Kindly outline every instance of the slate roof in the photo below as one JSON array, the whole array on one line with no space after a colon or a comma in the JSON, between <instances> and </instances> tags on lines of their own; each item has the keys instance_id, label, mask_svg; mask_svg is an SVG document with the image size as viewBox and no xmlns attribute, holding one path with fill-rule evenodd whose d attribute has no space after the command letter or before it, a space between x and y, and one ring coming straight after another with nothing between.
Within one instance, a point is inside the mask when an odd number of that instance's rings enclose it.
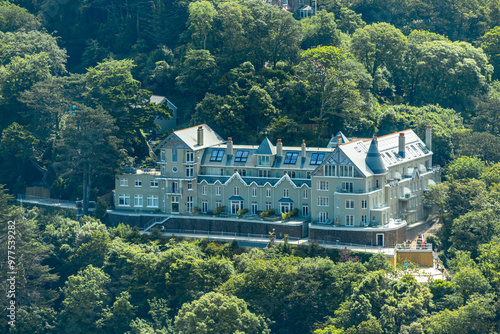
<instances>
[{"instance_id":1,"label":"slate roof","mask_svg":"<svg viewBox=\"0 0 500 334\"><path fill-rule=\"evenodd\" d=\"M254 154L259 155L275 155L276 153L276 148L270 141L266 136L263 141L261 143L258 148L254 153Z\"/></svg>"},{"instance_id":2,"label":"slate roof","mask_svg":"<svg viewBox=\"0 0 500 334\"><path fill-rule=\"evenodd\" d=\"M225 143L225 141L212 129L206 124L203 124L180 130L175 131L166 138L158 145L156 146L154 150L161 147L169 140L174 136L175 136L187 145L191 150L195 151L206 148L218 145ZM202 126L203 132L203 145L198 145L197 137L198 135L198 127Z\"/></svg>"}]
</instances>

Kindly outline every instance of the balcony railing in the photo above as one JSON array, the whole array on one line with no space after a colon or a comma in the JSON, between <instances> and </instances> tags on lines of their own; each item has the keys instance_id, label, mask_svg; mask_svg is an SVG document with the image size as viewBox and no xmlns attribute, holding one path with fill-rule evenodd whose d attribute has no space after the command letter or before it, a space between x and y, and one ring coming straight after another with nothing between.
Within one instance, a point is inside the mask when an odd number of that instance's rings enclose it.
<instances>
[{"instance_id":1,"label":"balcony railing","mask_svg":"<svg viewBox=\"0 0 500 334\"><path fill-rule=\"evenodd\" d=\"M380 203L382 204L374 205L373 204L372 209L381 209L386 208L388 207L388 203Z\"/></svg>"},{"instance_id":2,"label":"balcony railing","mask_svg":"<svg viewBox=\"0 0 500 334\"><path fill-rule=\"evenodd\" d=\"M371 192L382 189L379 187L368 188L362 189L346 189L341 187L337 187L336 190L336 192L341 193L345 193L362 194Z\"/></svg>"}]
</instances>

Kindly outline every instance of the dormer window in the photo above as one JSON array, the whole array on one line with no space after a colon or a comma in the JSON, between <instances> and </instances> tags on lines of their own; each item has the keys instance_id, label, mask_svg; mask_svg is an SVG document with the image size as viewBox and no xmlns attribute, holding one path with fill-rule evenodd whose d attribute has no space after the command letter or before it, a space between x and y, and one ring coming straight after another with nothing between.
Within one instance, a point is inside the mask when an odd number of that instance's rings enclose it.
<instances>
[{"instance_id":1,"label":"dormer window","mask_svg":"<svg viewBox=\"0 0 500 334\"><path fill-rule=\"evenodd\" d=\"M297 160L298 154L297 152L289 152L285 154L287 155L286 156L284 162L286 164L295 164Z\"/></svg>"},{"instance_id":2,"label":"dormer window","mask_svg":"<svg viewBox=\"0 0 500 334\"><path fill-rule=\"evenodd\" d=\"M237 162L246 162L248 157L249 151L237 151L236 154L234 161Z\"/></svg>"},{"instance_id":3,"label":"dormer window","mask_svg":"<svg viewBox=\"0 0 500 334\"><path fill-rule=\"evenodd\" d=\"M320 165L322 162L324 157L324 153L313 153L311 159L310 165Z\"/></svg>"},{"instance_id":4,"label":"dormer window","mask_svg":"<svg viewBox=\"0 0 500 334\"><path fill-rule=\"evenodd\" d=\"M257 161L258 166L269 166L270 164L270 157L266 155L261 155L263 156L258 156L258 163Z\"/></svg>"},{"instance_id":5,"label":"dormer window","mask_svg":"<svg viewBox=\"0 0 500 334\"><path fill-rule=\"evenodd\" d=\"M213 150L211 156L210 161L214 161L221 162L224 154L224 150Z\"/></svg>"}]
</instances>

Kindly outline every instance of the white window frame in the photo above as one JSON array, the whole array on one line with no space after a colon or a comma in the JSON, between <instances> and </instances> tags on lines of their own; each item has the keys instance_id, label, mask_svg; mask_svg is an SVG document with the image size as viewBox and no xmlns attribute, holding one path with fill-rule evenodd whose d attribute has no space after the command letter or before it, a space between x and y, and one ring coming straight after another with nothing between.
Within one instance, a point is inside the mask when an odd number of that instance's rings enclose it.
<instances>
[{"instance_id":1,"label":"white window frame","mask_svg":"<svg viewBox=\"0 0 500 334\"><path fill-rule=\"evenodd\" d=\"M303 191L303 199L308 199L308 191L309 190L305 189Z\"/></svg>"},{"instance_id":2,"label":"white window frame","mask_svg":"<svg viewBox=\"0 0 500 334\"><path fill-rule=\"evenodd\" d=\"M256 202L252 202L251 205L251 213L253 214L257 214L258 210L258 203Z\"/></svg>"},{"instance_id":3,"label":"white window frame","mask_svg":"<svg viewBox=\"0 0 500 334\"><path fill-rule=\"evenodd\" d=\"M222 201L220 200L216 200L216 208L222 207Z\"/></svg>"},{"instance_id":4,"label":"white window frame","mask_svg":"<svg viewBox=\"0 0 500 334\"><path fill-rule=\"evenodd\" d=\"M234 187L233 190L233 195L235 196L239 196L240 194L239 187Z\"/></svg>"},{"instance_id":5,"label":"white window frame","mask_svg":"<svg viewBox=\"0 0 500 334\"><path fill-rule=\"evenodd\" d=\"M342 181L342 192L351 193L355 192L354 191L354 186L353 182Z\"/></svg>"},{"instance_id":6,"label":"white window frame","mask_svg":"<svg viewBox=\"0 0 500 334\"><path fill-rule=\"evenodd\" d=\"M367 205L368 201L366 200L362 200L361 204L361 208L363 209L367 209Z\"/></svg>"},{"instance_id":7,"label":"white window frame","mask_svg":"<svg viewBox=\"0 0 500 334\"><path fill-rule=\"evenodd\" d=\"M325 223L328 219L328 212L319 212L319 214L318 219L320 223Z\"/></svg>"},{"instance_id":8,"label":"white window frame","mask_svg":"<svg viewBox=\"0 0 500 334\"><path fill-rule=\"evenodd\" d=\"M257 189L258 188L254 187L252 189L252 197L257 197Z\"/></svg>"},{"instance_id":9,"label":"white window frame","mask_svg":"<svg viewBox=\"0 0 500 334\"><path fill-rule=\"evenodd\" d=\"M128 187L128 179L120 179L120 186L123 187Z\"/></svg>"},{"instance_id":10,"label":"white window frame","mask_svg":"<svg viewBox=\"0 0 500 334\"><path fill-rule=\"evenodd\" d=\"M142 180L138 179L135 179L134 182L134 186L137 187L142 187Z\"/></svg>"},{"instance_id":11,"label":"white window frame","mask_svg":"<svg viewBox=\"0 0 500 334\"><path fill-rule=\"evenodd\" d=\"M189 165L187 166L186 167L186 177L193 177L194 175L194 167L193 165Z\"/></svg>"},{"instance_id":12,"label":"white window frame","mask_svg":"<svg viewBox=\"0 0 500 334\"><path fill-rule=\"evenodd\" d=\"M367 226L369 225L369 222L367 218L367 215L362 215L361 217L361 221L362 225Z\"/></svg>"},{"instance_id":13,"label":"white window frame","mask_svg":"<svg viewBox=\"0 0 500 334\"><path fill-rule=\"evenodd\" d=\"M309 206L307 204L303 204L302 209L302 216L304 217L308 217L309 215Z\"/></svg>"},{"instance_id":14,"label":"white window frame","mask_svg":"<svg viewBox=\"0 0 500 334\"><path fill-rule=\"evenodd\" d=\"M346 215L345 218L345 226L354 226L354 215Z\"/></svg>"},{"instance_id":15,"label":"white window frame","mask_svg":"<svg viewBox=\"0 0 500 334\"><path fill-rule=\"evenodd\" d=\"M268 188L266 190L266 197L269 197L267 198L271 197L271 190L272 189Z\"/></svg>"},{"instance_id":16,"label":"white window frame","mask_svg":"<svg viewBox=\"0 0 500 334\"><path fill-rule=\"evenodd\" d=\"M271 209L272 207L272 203L270 202L266 202L265 207L265 209L266 211Z\"/></svg>"},{"instance_id":17,"label":"white window frame","mask_svg":"<svg viewBox=\"0 0 500 334\"><path fill-rule=\"evenodd\" d=\"M152 179L150 182L150 187L153 188L158 188L159 186L159 181L155 179Z\"/></svg>"},{"instance_id":18,"label":"white window frame","mask_svg":"<svg viewBox=\"0 0 500 334\"><path fill-rule=\"evenodd\" d=\"M166 154L165 150L161 150L160 155L160 161L165 162L166 160Z\"/></svg>"},{"instance_id":19,"label":"white window frame","mask_svg":"<svg viewBox=\"0 0 500 334\"><path fill-rule=\"evenodd\" d=\"M289 198L289 189L287 188L286 187L283 191L283 197L285 198Z\"/></svg>"},{"instance_id":20,"label":"white window frame","mask_svg":"<svg viewBox=\"0 0 500 334\"><path fill-rule=\"evenodd\" d=\"M147 198L147 207L150 208L158 208L159 206L159 200L158 196L154 195L148 195Z\"/></svg>"},{"instance_id":21,"label":"white window frame","mask_svg":"<svg viewBox=\"0 0 500 334\"><path fill-rule=\"evenodd\" d=\"M130 195L128 194L119 194L118 197L119 199L118 204L119 202L118 206L125 207L130 207Z\"/></svg>"},{"instance_id":22,"label":"white window frame","mask_svg":"<svg viewBox=\"0 0 500 334\"><path fill-rule=\"evenodd\" d=\"M207 195L208 191L207 185L203 185L202 188L202 195Z\"/></svg>"},{"instance_id":23,"label":"white window frame","mask_svg":"<svg viewBox=\"0 0 500 334\"><path fill-rule=\"evenodd\" d=\"M218 186L216 188L216 196L221 196L221 188L222 187Z\"/></svg>"},{"instance_id":24,"label":"white window frame","mask_svg":"<svg viewBox=\"0 0 500 334\"><path fill-rule=\"evenodd\" d=\"M317 205L320 206L329 206L329 197L327 196L318 196L317 199Z\"/></svg>"},{"instance_id":25,"label":"white window frame","mask_svg":"<svg viewBox=\"0 0 500 334\"><path fill-rule=\"evenodd\" d=\"M187 190L193 190L193 185L192 181L188 181L187 184Z\"/></svg>"},{"instance_id":26,"label":"white window frame","mask_svg":"<svg viewBox=\"0 0 500 334\"><path fill-rule=\"evenodd\" d=\"M203 200L202 202L202 206L201 210L203 213L207 213L208 211L208 202L207 200Z\"/></svg>"},{"instance_id":27,"label":"white window frame","mask_svg":"<svg viewBox=\"0 0 500 334\"><path fill-rule=\"evenodd\" d=\"M317 185L317 190L320 191L328 191L329 189L329 182L327 181L319 181Z\"/></svg>"},{"instance_id":28,"label":"white window frame","mask_svg":"<svg viewBox=\"0 0 500 334\"><path fill-rule=\"evenodd\" d=\"M138 194L134 195L134 207L143 207L143 195L141 194Z\"/></svg>"},{"instance_id":29,"label":"white window frame","mask_svg":"<svg viewBox=\"0 0 500 334\"><path fill-rule=\"evenodd\" d=\"M188 212L192 212L193 208L193 196L187 196L187 210Z\"/></svg>"},{"instance_id":30,"label":"white window frame","mask_svg":"<svg viewBox=\"0 0 500 334\"><path fill-rule=\"evenodd\" d=\"M195 152L187 150L189 151L186 151L186 163L194 163L194 153Z\"/></svg>"},{"instance_id":31,"label":"white window frame","mask_svg":"<svg viewBox=\"0 0 500 334\"><path fill-rule=\"evenodd\" d=\"M348 209L354 209L354 200L349 199L345 201L345 208Z\"/></svg>"}]
</instances>

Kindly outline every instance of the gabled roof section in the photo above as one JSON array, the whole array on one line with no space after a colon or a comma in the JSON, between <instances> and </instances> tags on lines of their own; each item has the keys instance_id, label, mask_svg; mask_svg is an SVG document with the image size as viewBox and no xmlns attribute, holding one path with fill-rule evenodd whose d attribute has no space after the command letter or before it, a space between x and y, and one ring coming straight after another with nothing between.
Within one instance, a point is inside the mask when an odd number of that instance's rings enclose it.
<instances>
[{"instance_id":1,"label":"gabled roof section","mask_svg":"<svg viewBox=\"0 0 500 334\"><path fill-rule=\"evenodd\" d=\"M254 153L256 155L274 155L276 154L276 150L275 146L271 143L269 139L266 137L261 143L258 148Z\"/></svg>"},{"instance_id":2,"label":"gabled roof section","mask_svg":"<svg viewBox=\"0 0 500 334\"><path fill-rule=\"evenodd\" d=\"M183 143L192 150L195 151L213 146L218 145L225 143L225 141L212 129L206 124L202 124L189 128L175 131L166 138L158 145L154 148L156 149L167 145L166 144L171 142L176 143L176 138ZM197 139L198 133L198 129L201 125L203 132L203 145L198 145L198 141Z\"/></svg>"},{"instance_id":3,"label":"gabled roof section","mask_svg":"<svg viewBox=\"0 0 500 334\"><path fill-rule=\"evenodd\" d=\"M334 136L333 135L327 146L328 148L332 148L337 146L337 139L340 134L341 138L341 144L347 143L351 141L340 131Z\"/></svg>"},{"instance_id":4,"label":"gabled roof section","mask_svg":"<svg viewBox=\"0 0 500 334\"><path fill-rule=\"evenodd\" d=\"M387 171L383 161L376 142L375 138L373 138L371 142L367 153L366 160L365 160L367 165L372 171L375 174L383 174Z\"/></svg>"}]
</instances>

